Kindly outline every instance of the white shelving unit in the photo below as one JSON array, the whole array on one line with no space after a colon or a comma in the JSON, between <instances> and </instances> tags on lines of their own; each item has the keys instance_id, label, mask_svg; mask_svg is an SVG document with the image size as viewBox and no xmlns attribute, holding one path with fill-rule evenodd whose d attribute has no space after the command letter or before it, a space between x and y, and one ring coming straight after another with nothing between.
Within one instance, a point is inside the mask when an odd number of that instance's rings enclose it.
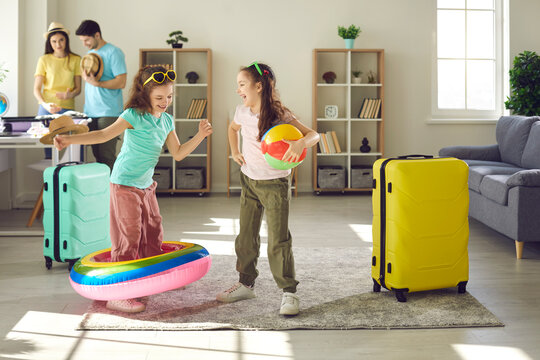
<instances>
[{"instance_id":1,"label":"white shelving unit","mask_svg":"<svg viewBox=\"0 0 540 360\"><path fill-rule=\"evenodd\" d=\"M187 113L192 100L200 98L208 100L203 115L212 124L212 53L210 49L176 49L168 48L166 49L140 49L140 65L165 64L170 65L177 72L174 100L167 111L174 117L177 134L181 143L185 142L198 131L198 125L201 119L187 118ZM170 168L172 173L170 187L166 189L158 189L157 192L166 193L197 193L201 196L210 191L211 167L211 135L191 154L185 159L177 163L168 152L163 152L157 167ZM193 189L177 188L176 183L179 175L177 170L179 167L190 168L204 168L204 180L202 188ZM185 76L189 71L195 71L199 76L198 82L193 84L189 83Z\"/></svg>"},{"instance_id":2,"label":"white shelving unit","mask_svg":"<svg viewBox=\"0 0 540 360\"><path fill-rule=\"evenodd\" d=\"M351 180L352 166L371 166L375 160L383 156L384 142L383 130L384 118L384 49L315 49L313 53L313 127L318 133L335 130L342 152L329 154L323 153L319 150L313 158L313 189L317 194L324 191L371 191L371 188L350 188ZM333 189L320 188L318 182L318 166L343 166L346 170L346 187ZM382 99L379 118L359 118L358 114L365 98L373 98ZM325 118L325 105L338 105L338 117L333 119ZM335 83L328 84L324 82L322 75L331 70L337 75ZM363 72L364 79L362 83L352 83L352 70L359 70ZM367 137L372 151L366 153L359 151L363 137ZM371 70L375 75L376 83L367 83L366 75Z\"/></svg>"}]
</instances>

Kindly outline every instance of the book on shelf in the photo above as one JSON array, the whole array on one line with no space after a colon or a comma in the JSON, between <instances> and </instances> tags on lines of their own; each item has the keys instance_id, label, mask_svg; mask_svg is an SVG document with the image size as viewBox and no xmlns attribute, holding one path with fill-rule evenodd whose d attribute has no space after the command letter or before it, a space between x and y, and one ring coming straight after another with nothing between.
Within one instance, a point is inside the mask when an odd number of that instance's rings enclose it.
<instances>
[{"instance_id":1,"label":"book on shelf","mask_svg":"<svg viewBox=\"0 0 540 360\"><path fill-rule=\"evenodd\" d=\"M366 99L365 97L362 101L357 117L357 118L361 118L362 111L364 107L365 101L366 103Z\"/></svg>"},{"instance_id":2,"label":"book on shelf","mask_svg":"<svg viewBox=\"0 0 540 360\"><path fill-rule=\"evenodd\" d=\"M319 148L319 153L325 153L325 151L323 143L322 135L321 133L317 133L319 134L319 140L318 144Z\"/></svg>"},{"instance_id":3,"label":"book on shelf","mask_svg":"<svg viewBox=\"0 0 540 360\"><path fill-rule=\"evenodd\" d=\"M379 118L381 117L381 113L382 99L377 99L376 109L373 117L375 118Z\"/></svg>"},{"instance_id":4,"label":"book on shelf","mask_svg":"<svg viewBox=\"0 0 540 360\"><path fill-rule=\"evenodd\" d=\"M197 117L199 119L203 118L205 113L207 103L207 99L201 99L201 105L198 112Z\"/></svg>"},{"instance_id":5,"label":"book on shelf","mask_svg":"<svg viewBox=\"0 0 540 360\"><path fill-rule=\"evenodd\" d=\"M198 119L202 118L205 112L207 103L207 99L192 99L192 100L188 109L186 117L188 119Z\"/></svg>"},{"instance_id":6,"label":"book on shelf","mask_svg":"<svg viewBox=\"0 0 540 360\"><path fill-rule=\"evenodd\" d=\"M336 150L331 132L332 131L327 131L325 134L325 138L328 144L328 149L330 154L335 154L336 152Z\"/></svg>"},{"instance_id":7,"label":"book on shelf","mask_svg":"<svg viewBox=\"0 0 540 360\"><path fill-rule=\"evenodd\" d=\"M365 98L362 103L360 110L358 114L358 118L369 119L378 118L379 115L382 102L382 99L376 98Z\"/></svg>"},{"instance_id":8,"label":"book on shelf","mask_svg":"<svg viewBox=\"0 0 540 360\"><path fill-rule=\"evenodd\" d=\"M339 143L336 132L335 131L331 131L331 136L333 140L336 152L337 153L341 153L342 151L340 146Z\"/></svg>"},{"instance_id":9,"label":"book on shelf","mask_svg":"<svg viewBox=\"0 0 540 360\"><path fill-rule=\"evenodd\" d=\"M371 103L367 117L368 118L373 118L373 114L375 109L377 99L370 99L372 100Z\"/></svg>"},{"instance_id":10,"label":"book on shelf","mask_svg":"<svg viewBox=\"0 0 540 360\"><path fill-rule=\"evenodd\" d=\"M324 153L328 154L330 153L330 149L329 147L328 140L325 133L322 133L323 140L326 152Z\"/></svg>"},{"instance_id":11,"label":"book on shelf","mask_svg":"<svg viewBox=\"0 0 540 360\"><path fill-rule=\"evenodd\" d=\"M368 115L368 118L376 118L377 113L378 113L377 109L379 102L380 99L373 99L373 102Z\"/></svg>"},{"instance_id":12,"label":"book on shelf","mask_svg":"<svg viewBox=\"0 0 540 360\"><path fill-rule=\"evenodd\" d=\"M359 118L366 118L367 116L368 108L369 108L371 103L371 99L367 98L365 98L361 109L360 111Z\"/></svg>"},{"instance_id":13,"label":"book on shelf","mask_svg":"<svg viewBox=\"0 0 540 360\"><path fill-rule=\"evenodd\" d=\"M327 142L325 133L319 133L320 139L319 144L321 148L321 153L326 154L328 154L329 153L328 144Z\"/></svg>"},{"instance_id":14,"label":"book on shelf","mask_svg":"<svg viewBox=\"0 0 540 360\"><path fill-rule=\"evenodd\" d=\"M203 101L203 99L197 99L197 102L194 114L193 113L193 118L196 119L200 118L199 117L199 116Z\"/></svg>"},{"instance_id":15,"label":"book on shelf","mask_svg":"<svg viewBox=\"0 0 540 360\"><path fill-rule=\"evenodd\" d=\"M192 99L186 115L186 118L189 119L191 118L193 113L196 101L196 99Z\"/></svg>"}]
</instances>

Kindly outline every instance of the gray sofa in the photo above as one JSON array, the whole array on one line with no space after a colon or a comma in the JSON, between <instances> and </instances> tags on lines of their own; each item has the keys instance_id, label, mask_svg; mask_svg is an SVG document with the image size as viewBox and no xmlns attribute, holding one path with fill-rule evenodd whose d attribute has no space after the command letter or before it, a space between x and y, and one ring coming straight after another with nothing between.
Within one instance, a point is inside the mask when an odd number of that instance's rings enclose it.
<instances>
[{"instance_id":1,"label":"gray sofa","mask_svg":"<svg viewBox=\"0 0 540 360\"><path fill-rule=\"evenodd\" d=\"M439 152L439 156L451 156L464 160L469 166L469 189L470 199L469 216L485 224L515 241L517 258L522 259L524 242L535 241L540 241L540 117L504 116L499 119L496 128L496 138L497 144L485 146L455 146L442 148Z\"/></svg>"}]
</instances>

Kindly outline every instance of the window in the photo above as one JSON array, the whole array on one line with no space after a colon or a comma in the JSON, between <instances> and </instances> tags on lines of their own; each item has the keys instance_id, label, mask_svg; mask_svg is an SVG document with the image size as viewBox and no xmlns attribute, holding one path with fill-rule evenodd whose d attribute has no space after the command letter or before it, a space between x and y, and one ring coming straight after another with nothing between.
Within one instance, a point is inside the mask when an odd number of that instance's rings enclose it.
<instances>
[{"instance_id":1,"label":"window","mask_svg":"<svg viewBox=\"0 0 540 360\"><path fill-rule=\"evenodd\" d=\"M503 113L503 97L502 34L502 0L437 0L436 54L434 68L433 115L434 119L472 119L479 120L488 119L492 120L497 118Z\"/></svg>"}]
</instances>

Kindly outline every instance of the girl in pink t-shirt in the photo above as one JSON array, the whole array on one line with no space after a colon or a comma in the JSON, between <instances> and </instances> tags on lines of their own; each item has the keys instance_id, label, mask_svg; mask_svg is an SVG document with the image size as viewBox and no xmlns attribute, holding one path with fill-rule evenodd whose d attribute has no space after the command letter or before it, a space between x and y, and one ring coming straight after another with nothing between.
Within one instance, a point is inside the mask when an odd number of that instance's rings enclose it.
<instances>
[{"instance_id":1,"label":"girl in pink t-shirt","mask_svg":"<svg viewBox=\"0 0 540 360\"><path fill-rule=\"evenodd\" d=\"M299 311L299 297L295 294L298 282L295 278L294 261L292 250L292 239L288 226L290 191L290 170L275 170L267 164L261 150L261 138L272 126L283 123L288 123L299 129L305 137L295 141L287 141L289 148L282 158L286 161L297 162L305 148L314 146L319 140L317 132L303 125L280 101L275 88L276 79L273 70L267 65L255 62L249 66L241 69L237 76L237 92L244 104L238 106L233 120L227 130L233 159L241 166L241 182L242 186L240 216L240 232L235 241L237 260L236 268L239 273L239 281L229 289L217 295L217 300L223 302L233 302L255 297L254 285L258 272L256 268L260 246L260 229L264 210L266 214L268 230L268 257L272 274L279 288L284 291L280 311L281 315L296 315ZM242 152L239 148L238 131L242 134Z\"/></svg>"}]
</instances>

